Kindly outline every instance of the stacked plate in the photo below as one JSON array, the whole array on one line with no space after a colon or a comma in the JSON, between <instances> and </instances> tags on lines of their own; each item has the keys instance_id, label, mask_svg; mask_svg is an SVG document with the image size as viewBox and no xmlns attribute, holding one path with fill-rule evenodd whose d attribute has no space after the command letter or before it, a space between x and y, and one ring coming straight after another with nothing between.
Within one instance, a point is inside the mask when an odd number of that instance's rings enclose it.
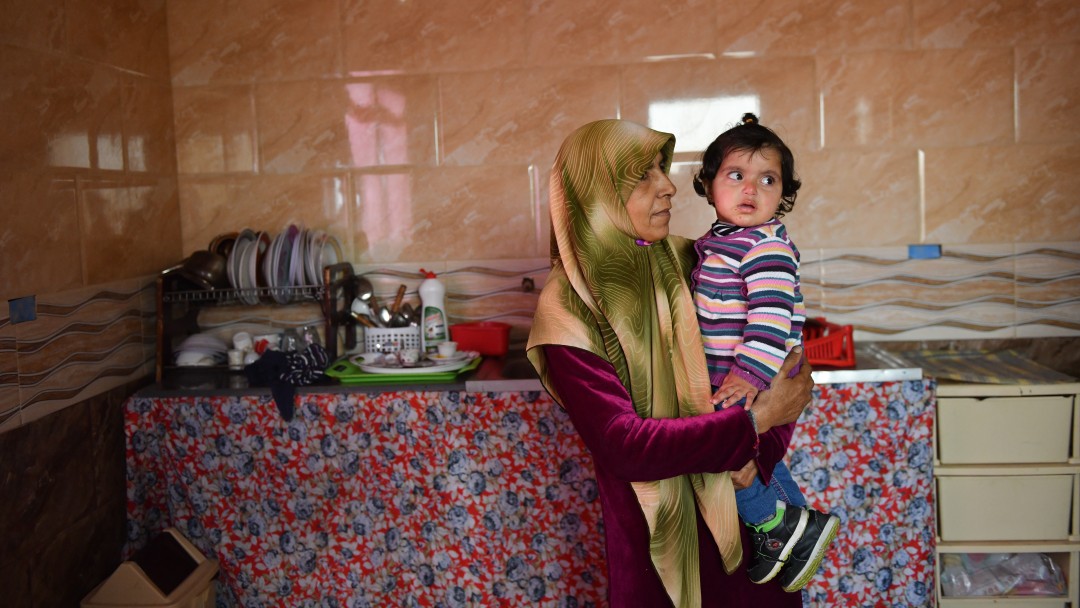
<instances>
[{"instance_id":1,"label":"stacked plate","mask_svg":"<svg viewBox=\"0 0 1080 608\"><path fill-rule=\"evenodd\" d=\"M291 224L275 237L265 232L255 232L246 228L237 235L228 257L227 274L231 286L238 291L241 302L253 305L259 303L259 288L265 288L274 302L285 304L290 300L290 288L323 284L322 267L343 261L341 246L336 238L321 230L310 230Z\"/></svg>"},{"instance_id":2,"label":"stacked plate","mask_svg":"<svg viewBox=\"0 0 1080 608\"><path fill-rule=\"evenodd\" d=\"M226 362L228 346L219 338L209 333L197 333L188 337L175 347L174 353L177 366L210 366Z\"/></svg>"}]
</instances>

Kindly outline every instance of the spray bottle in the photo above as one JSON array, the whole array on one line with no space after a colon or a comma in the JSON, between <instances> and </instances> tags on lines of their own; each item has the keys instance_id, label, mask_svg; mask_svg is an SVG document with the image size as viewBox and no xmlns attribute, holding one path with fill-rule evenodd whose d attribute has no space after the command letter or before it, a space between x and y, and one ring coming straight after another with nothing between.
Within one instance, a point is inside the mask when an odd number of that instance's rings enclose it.
<instances>
[{"instance_id":1,"label":"spray bottle","mask_svg":"<svg viewBox=\"0 0 1080 608\"><path fill-rule=\"evenodd\" d=\"M421 328L422 351L431 355L437 352L437 344L449 340L449 331L444 303L445 287L438 279L434 272L420 269L426 278L421 282L418 291L422 301Z\"/></svg>"}]
</instances>

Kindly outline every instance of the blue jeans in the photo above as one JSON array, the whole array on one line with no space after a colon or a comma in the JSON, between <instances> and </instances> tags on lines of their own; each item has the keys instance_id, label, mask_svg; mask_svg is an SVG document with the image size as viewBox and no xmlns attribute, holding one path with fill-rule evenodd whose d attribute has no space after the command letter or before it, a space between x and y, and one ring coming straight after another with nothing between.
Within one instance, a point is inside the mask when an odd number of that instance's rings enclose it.
<instances>
[{"instance_id":1,"label":"blue jeans","mask_svg":"<svg viewBox=\"0 0 1080 608\"><path fill-rule=\"evenodd\" d=\"M759 525L773 518L776 513L776 504L777 500L793 506L806 507L806 501L798 486L792 477L790 471L785 463L781 461L775 465L770 482L766 485L759 474L748 488L737 490L735 494L739 516L745 524Z\"/></svg>"}]
</instances>

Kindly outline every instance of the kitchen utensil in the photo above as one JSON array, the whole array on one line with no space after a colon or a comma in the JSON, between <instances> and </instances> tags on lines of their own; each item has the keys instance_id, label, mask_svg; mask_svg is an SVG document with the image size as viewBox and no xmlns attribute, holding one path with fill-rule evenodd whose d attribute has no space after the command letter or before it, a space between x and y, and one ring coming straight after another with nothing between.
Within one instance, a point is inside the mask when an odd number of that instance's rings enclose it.
<instances>
[{"instance_id":1,"label":"kitchen utensil","mask_svg":"<svg viewBox=\"0 0 1080 608\"><path fill-rule=\"evenodd\" d=\"M227 264L226 257L208 250L199 250L194 252L183 262L179 272L186 279L192 282L201 288L211 290L218 288L228 287Z\"/></svg>"},{"instance_id":2,"label":"kitchen utensil","mask_svg":"<svg viewBox=\"0 0 1080 608\"><path fill-rule=\"evenodd\" d=\"M393 327L392 323L393 315L388 308L381 306L376 309L378 321L382 327Z\"/></svg>"},{"instance_id":3,"label":"kitchen utensil","mask_svg":"<svg viewBox=\"0 0 1080 608\"><path fill-rule=\"evenodd\" d=\"M418 326L419 322L415 310L410 303L405 302L402 306L400 311L404 321L404 326Z\"/></svg>"},{"instance_id":4,"label":"kitchen utensil","mask_svg":"<svg viewBox=\"0 0 1080 608\"><path fill-rule=\"evenodd\" d=\"M365 302L370 302L374 294L374 289L372 283L363 276L357 275L353 278L354 282L355 292L355 297Z\"/></svg>"},{"instance_id":5,"label":"kitchen utensil","mask_svg":"<svg viewBox=\"0 0 1080 608\"><path fill-rule=\"evenodd\" d=\"M403 284L399 286L391 310L391 316L390 325L393 327L404 327L408 325L408 321L401 312L402 301L407 287Z\"/></svg>"}]
</instances>

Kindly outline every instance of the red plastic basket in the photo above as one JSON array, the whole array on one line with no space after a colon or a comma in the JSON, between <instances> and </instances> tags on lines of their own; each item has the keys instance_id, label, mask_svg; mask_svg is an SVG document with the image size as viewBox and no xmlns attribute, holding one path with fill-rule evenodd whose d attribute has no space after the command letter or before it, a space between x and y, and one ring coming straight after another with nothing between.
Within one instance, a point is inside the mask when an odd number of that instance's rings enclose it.
<instances>
[{"instance_id":1,"label":"red plastic basket","mask_svg":"<svg viewBox=\"0 0 1080 608\"><path fill-rule=\"evenodd\" d=\"M839 325L827 322L824 317L808 318L803 328L803 344L807 361L814 367L850 368L855 366L855 353L853 337L853 329L851 325Z\"/></svg>"},{"instance_id":2,"label":"red plastic basket","mask_svg":"<svg viewBox=\"0 0 1080 608\"><path fill-rule=\"evenodd\" d=\"M450 325L451 338L458 343L458 350L477 351L482 355L501 356L508 352L510 325L505 323L492 321L483 321Z\"/></svg>"}]
</instances>

